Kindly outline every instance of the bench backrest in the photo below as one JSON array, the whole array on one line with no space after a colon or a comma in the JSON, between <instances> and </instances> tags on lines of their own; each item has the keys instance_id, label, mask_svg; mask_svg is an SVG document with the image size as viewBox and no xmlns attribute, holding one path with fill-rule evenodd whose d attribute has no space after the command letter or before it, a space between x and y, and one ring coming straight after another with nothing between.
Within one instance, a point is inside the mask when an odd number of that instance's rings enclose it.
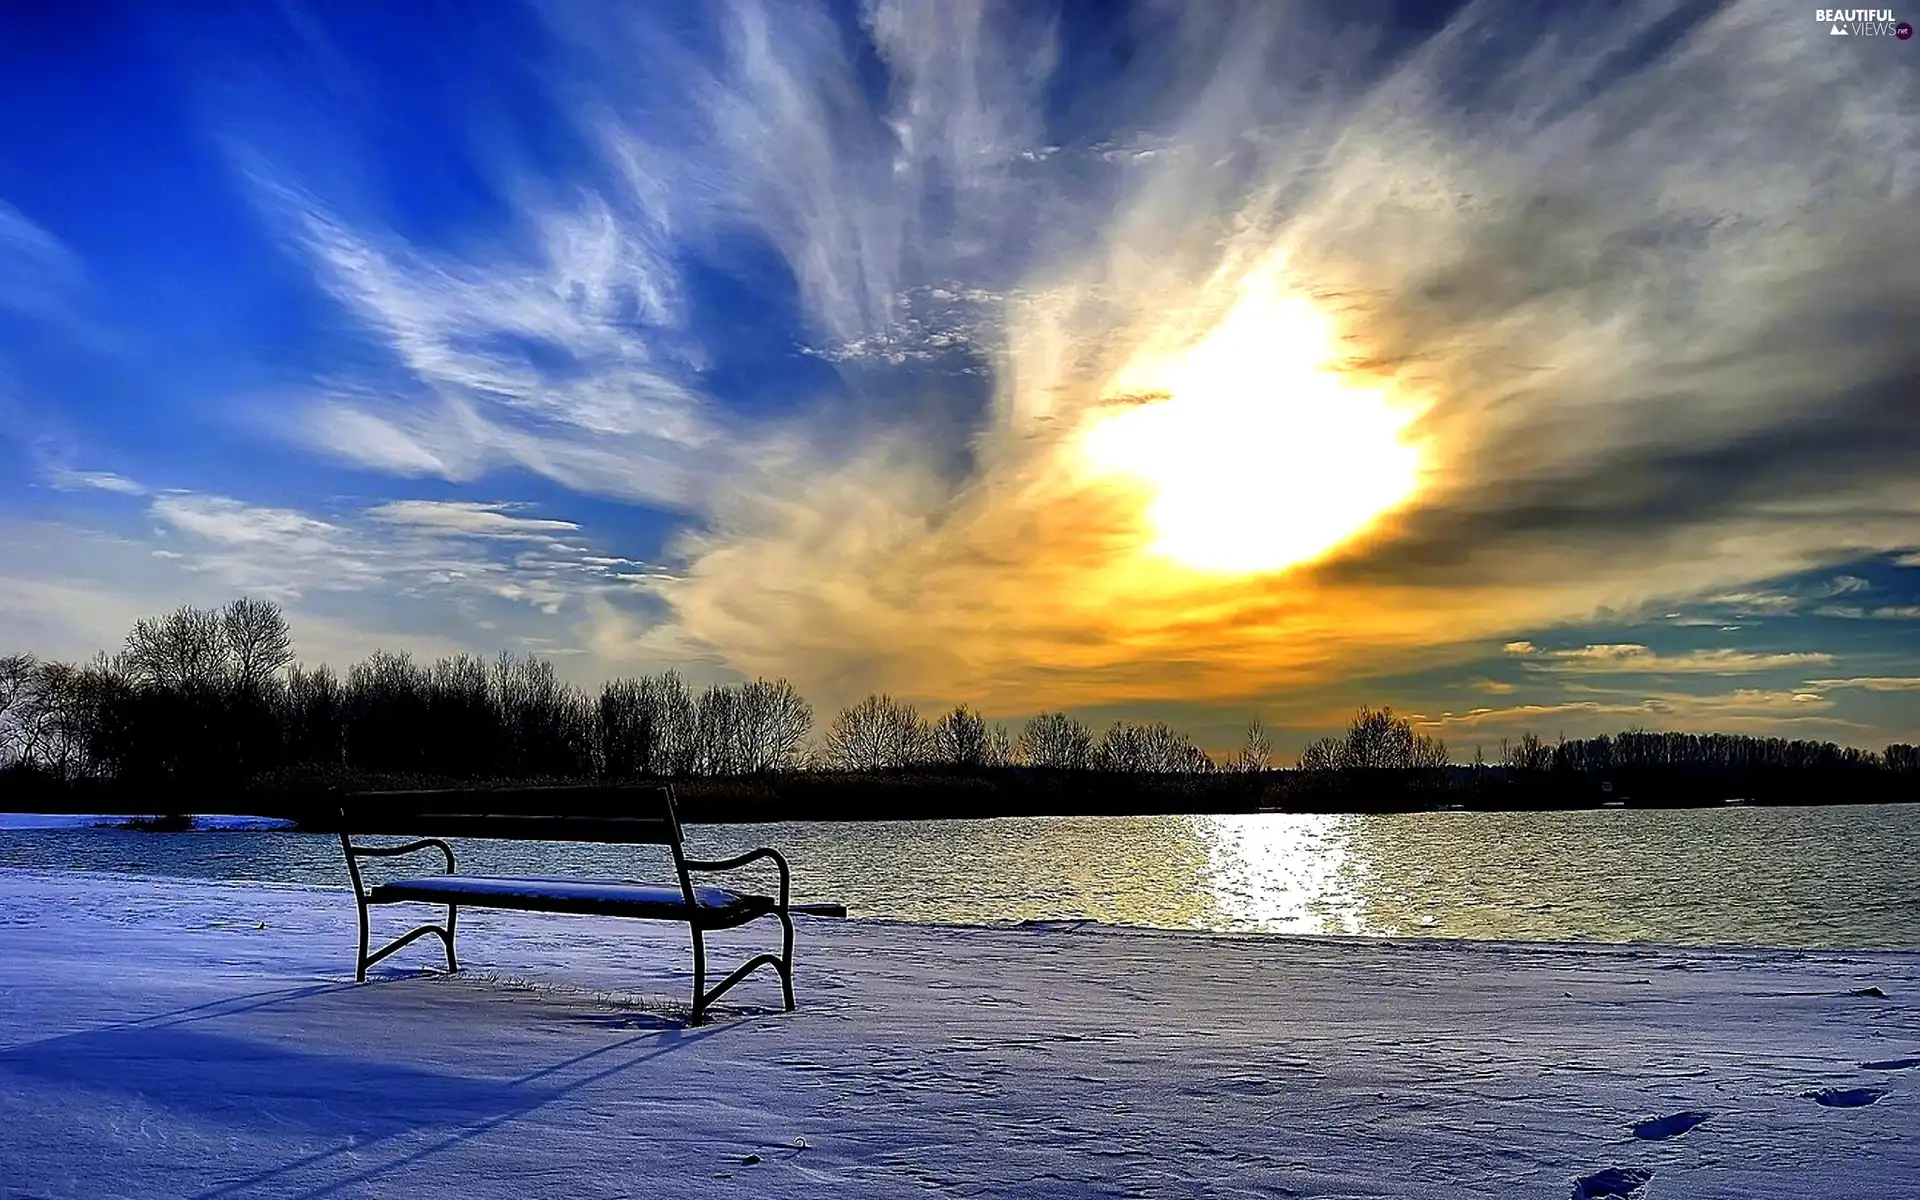
<instances>
[{"instance_id":1,"label":"bench backrest","mask_svg":"<svg viewBox=\"0 0 1920 1200\"><path fill-rule=\"evenodd\" d=\"M360 792L342 796L338 807L343 835L367 834L424 837L465 837L667 845L678 849L683 839L671 789L664 784L638 784Z\"/></svg>"}]
</instances>

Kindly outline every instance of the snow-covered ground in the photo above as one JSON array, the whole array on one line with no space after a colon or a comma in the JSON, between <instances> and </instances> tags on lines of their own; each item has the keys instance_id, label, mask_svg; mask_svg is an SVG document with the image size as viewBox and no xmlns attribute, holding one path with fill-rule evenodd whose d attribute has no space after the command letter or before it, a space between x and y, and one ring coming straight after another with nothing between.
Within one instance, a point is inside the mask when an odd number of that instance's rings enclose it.
<instances>
[{"instance_id":1,"label":"snow-covered ground","mask_svg":"<svg viewBox=\"0 0 1920 1200\"><path fill-rule=\"evenodd\" d=\"M0 813L0 830L25 830L44 829L89 828L126 822L128 818L97 815L72 814Z\"/></svg>"},{"instance_id":2,"label":"snow-covered ground","mask_svg":"<svg viewBox=\"0 0 1920 1200\"><path fill-rule=\"evenodd\" d=\"M428 1197L905 1196L1916 1197L1920 1185L1920 956L1215 936L1061 926L992 929L823 920L800 922L796 1014L780 1014L770 974L741 985L713 1023L687 1029L679 1019L691 965L682 932L650 923L473 911L462 915L462 975L433 975L434 945L409 947L364 987L351 983L354 910L345 891L61 874L0 874L0 1193L8 1197ZM771 926L722 935L720 960L776 933Z\"/></svg>"}]
</instances>

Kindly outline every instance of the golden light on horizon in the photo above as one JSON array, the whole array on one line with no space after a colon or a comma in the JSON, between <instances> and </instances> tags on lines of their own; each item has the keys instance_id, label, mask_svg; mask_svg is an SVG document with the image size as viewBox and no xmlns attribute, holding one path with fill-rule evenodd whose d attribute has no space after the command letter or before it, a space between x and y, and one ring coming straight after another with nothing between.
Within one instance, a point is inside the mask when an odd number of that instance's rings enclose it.
<instances>
[{"instance_id":1,"label":"golden light on horizon","mask_svg":"<svg viewBox=\"0 0 1920 1200\"><path fill-rule=\"evenodd\" d=\"M1148 550L1198 572L1235 575L1273 572L1316 559L1353 537L1414 495L1422 467L1422 453L1405 435L1417 411L1337 370L1338 341L1331 321L1306 297L1286 287L1279 264L1272 262L1241 279L1237 297L1216 325L1180 353L1138 360L1119 373L1110 390L1115 395L1148 397L1128 407L1104 409L1083 432L1079 450L1094 474L1132 477L1150 492L1145 514L1154 534Z\"/></svg>"}]
</instances>

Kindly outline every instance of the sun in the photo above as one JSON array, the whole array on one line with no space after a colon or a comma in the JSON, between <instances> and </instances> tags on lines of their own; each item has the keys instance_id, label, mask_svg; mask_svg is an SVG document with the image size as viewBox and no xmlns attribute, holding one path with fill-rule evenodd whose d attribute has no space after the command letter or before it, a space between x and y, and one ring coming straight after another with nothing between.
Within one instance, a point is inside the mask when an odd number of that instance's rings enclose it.
<instances>
[{"instance_id":1,"label":"sun","mask_svg":"<svg viewBox=\"0 0 1920 1200\"><path fill-rule=\"evenodd\" d=\"M1103 406L1082 434L1079 451L1095 474L1128 476L1144 484L1150 496L1145 514L1154 535L1148 550L1199 572L1237 575L1273 572L1318 558L1361 532L1416 493L1422 468L1422 451L1406 437L1418 411L1375 388L1361 386L1335 368L1338 344L1332 324L1308 298L1289 290L1277 263L1248 274L1222 320L1181 353L1131 364L1115 378L1108 394L1147 397L1124 407Z\"/></svg>"}]
</instances>

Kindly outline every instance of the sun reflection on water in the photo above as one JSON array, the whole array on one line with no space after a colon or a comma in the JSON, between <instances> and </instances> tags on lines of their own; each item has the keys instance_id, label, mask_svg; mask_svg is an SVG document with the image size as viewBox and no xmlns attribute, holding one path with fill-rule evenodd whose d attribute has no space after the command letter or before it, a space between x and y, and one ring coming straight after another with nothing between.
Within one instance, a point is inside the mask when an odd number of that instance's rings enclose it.
<instances>
[{"instance_id":1,"label":"sun reflection on water","mask_svg":"<svg viewBox=\"0 0 1920 1200\"><path fill-rule=\"evenodd\" d=\"M1224 928L1307 934L1356 934L1366 931L1361 862L1349 853L1354 818L1342 815L1311 814L1206 816L1190 818L1208 854L1206 876Z\"/></svg>"}]
</instances>

